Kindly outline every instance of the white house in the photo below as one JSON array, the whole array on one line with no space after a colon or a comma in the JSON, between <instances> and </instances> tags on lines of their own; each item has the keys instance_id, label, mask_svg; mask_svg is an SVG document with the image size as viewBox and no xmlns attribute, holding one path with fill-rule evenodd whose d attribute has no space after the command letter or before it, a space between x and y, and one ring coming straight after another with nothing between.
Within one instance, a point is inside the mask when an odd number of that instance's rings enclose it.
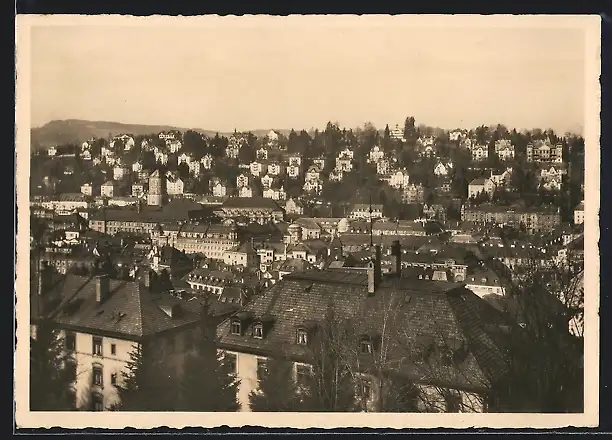
<instances>
[{"instance_id":1,"label":"white house","mask_svg":"<svg viewBox=\"0 0 612 440\"><path fill-rule=\"evenodd\" d=\"M135 172L139 172L143 170L143 166L141 162L139 161L137 161L132 164L132 171Z\"/></svg>"},{"instance_id":2,"label":"white house","mask_svg":"<svg viewBox=\"0 0 612 440\"><path fill-rule=\"evenodd\" d=\"M182 148L182 144L180 140L174 139L169 139L167 140L166 141L166 145L168 149L169 149L171 153L176 153Z\"/></svg>"},{"instance_id":3,"label":"white house","mask_svg":"<svg viewBox=\"0 0 612 440\"><path fill-rule=\"evenodd\" d=\"M581 203L577 205L574 211L574 224L578 225L579 224L583 224L584 222L584 201L581 202Z\"/></svg>"},{"instance_id":4,"label":"white house","mask_svg":"<svg viewBox=\"0 0 612 440\"><path fill-rule=\"evenodd\" d=\"M472 157L473 160L476 161L484 160L488 158L488 147L485 145L477 145L471 149Z\"/></svg>"},{"instance_id":5,"label":"white house","mask_svg":"<svg viewBox=\"0 0 612 440\"><path fill-rule=\"evenodd\" d=\"M495 152L501 160L509 160L515 158L515 150L514 146L510 140L504 139L500 139L495 142Z\"/></svg>"},{"instance_id":6,"label":"white house","mask_svg":"<svg viewBox=\"0 0 612 440\"><path fill-rule=\"evenodd\" d=\"M201 166L202 168L201 162L197 161L191 161L188 165L190 174L196 176L200 174Z\"/></svg>"},{"instance_id":7,"label":"white house","mask_svg":"<svg viewBox=\"0 0 612 440\"><path fill-rule=\"evenodd\" d=\"M479 193L485 193L491 196L495 189L495 185L490 178L478 178L470 182L468 186L468 198L476 197Z\"/></svg>"},{"instance_id":8,"label":"white house","mask_svg":"<svg viewBox=\"0 0 612 440\"><path fill-rule=\"evenodd\" d=\"M369 154L369 162L372 163L376 163L380 160L384 158L384 150L383 152L379 145L375 145L371 150Z\"/></svg>"},{"instance_id":9,"label":"white house","mask_svg":"<svg viewBox=\"0 0 612 440\"><path fill-rule=\"evenodd\" d=\"M433 171L435 176L441 177L449 175L449 174L452 169L452 162L449 161L444 163L442 161L438 161L436 165L434 167Z\"/></svg>"},{"instance_id":10,"label":"white house","mask_svg":"<svg viewBox=\"0 0 612 440\"><path fill-rule=\"evenodd\" d=\"M390 169L390 163L388 159L387 159L382 158L377 161L376 166L378 176L379 175L384 175L389 173Z\"/></svg>"},{"instance_id":11,"label":"white house","mask_svg":"<svg viewBox=\"0 0 612 440\"><path fill-rule=\"evenodd\" d=\"M385 179L390 186L397 189L401 189L407 187L410 182L410 177L406 170L398 170L387 175Z\"/></svg>"},{"instance_id":12,"label":"white house","mask_svg":"<svg viewBox=\"0 0 612 440\"><path fill-rule=\"evenodd\" d=\"M311 193L320 194L322 190L322 182L319 178L315 180L306 180L303 186L303 191L309 193Z\"/></svg>"},{"instance_id":13,"label":"white house","mask_svg":"<svg viewBox=\"0 0 612 440\"><path fill-rule=\"evenodd\" d=\"M204 169L209 170L213 167L214 160L213 159L212 155L211 155L207 153L202 157L200 162L204 168Z\"/></svg>"},{"instance_id":14,"label":"white house","mask_svg":"<svg viewBox=\"0 0 612 440\"><path fill-rule=\"evenodd\" d=\"M312 159L314 160L313 161L313 164L319 167L319 169L323 170L325 167L326 162L326 158L323 156Z\"/></svg>"},{"instance_id":15,"label":"white house","mask_svg":"<svg viewBox=\"0 0 612 440\"><path fill-rule=\"evenodd\" d=\"M343 171L336 169L335 169L331 171L329 175L329 180L333 182L340 182L343 180L344 174L343 176Z\"/></svg>"},{"instance_id":16,"label":"white house","mask_svg":"<svg viewBox=\"0 0 612 440\"><path fill-rule=\"evenodd\" d=\"M267 160L268 160L268 150L264 147L260 147L256 152L256 158L258 161Z\"/></svg>"},{"instance_id":17,"label":"white house","mask_svg":"<svg viewBox=\"0 0 612 440\"><path fill-rule=\"evenodd\" d=\"M283 172L283 165L280 163L275 161L270 163L269 162L267 171L270 175L274 176L278 176L282 174Z\"/></svg>"},{"instance_id":18,"label":"white house","mask_svg":"<svg viewBox=\"0 0 612 440\"><path fill-rule=\"evenodd\" d=\"M300 153L293 153L287 156L287 162L290 166L295 165L299 166L300 168L302 165L302 157Z\"/></svg>"},{"instance_id":19,"label":"white house","mask_svg":"<svg viewBox=\"0 0 612 440\"><path fill-rule=\"evenodd\" d=\"M80 158L83 160L88 160L86 161L92 160L92 156L90 150L85 150L80 153Z\"/></svg>"},{"instance_id":20,"label":"white house","mask_svg":"<svg viewBox=\"0 0 612 440\"><path fill-rule=\"evenodd\" d=\"M168 195L182 195L184 192L184 184L183 180L179 177L173 174L171 174L166 181L166 190Z\"/></svg>"},{"instance_id":21,"label":"white house","mask_svg":"<svg viewBox=\"0 0 612 440\"><path fill-rule=\"evenodd\" d=\"M266 173L267 169L267 165L265 162L255 161L250 164L250 171L253 176L258 177L259 177Z\"/></svg>"},{"instance_id":22,"label":"white house","mask_svg":"<svg viewBox=\"0 0 612 440\"><path fill-rule=\"evenodd\" d=\"M320 180L320 173L319 169L315 166L313 164L308 170L305 175L305 181L316 181Z\"/></svg>"},{"instance_id":23,"label":"white house","mask_svg":"<svg viewBox=\"0 0 612 440\"><path fill-rule=\"evenodd\" d=\"M192 161L192 157L189 154L183 153L178 156L177 161L178 164L185 163L188 165Z\"/></svg>"},{"instance_id":24,"label":"white house","mask_svg":"<svg viewBox=\"0 0 612 440\"><path fill-rule=\"evenodd\" d=\"M300 165L289 165L287 168L287 173L288 177L295 179L300 177L301 172L301 168Z\"/></svg>"},{"instance_id":25,"label":"white house","mask_svg":"<svg viewBox=\"0 0 612 440\"><path fill-rule=\"evenodd\" d=\"M263 188L270 188L274 182L276 180L270 174L266 174L265 176L261 178L261 183Z\"/></svg>"},{"instance_id":26,"label":"white house","mask_svg":"<svg viewBox=\"0 0 612 440\"><path fill-rule=\"evenodd\" d=\"M236 187L239 189L243 187L249 186L249 176L243 173L242 173L238 175L236 179Z\"/></svg>"},{"instance_id":27,"label":"white house","mask_svg":"<svg viewBox=\"0 0 612 440\"><path fill-rule=\"evenodd\" d=\"M399 140L400 141L405 142L404 133L403 129L398 125L400 124L396 124L394 128L390 130L390 137L395 140Z\"/></svg>"},{"instance_id":28,"label":"white house","mask_svg":"<svg viewBox=\"0 0 612 440\"><path fill-rule=\"evenodd\" d=\"M127 167L123 166L118 166L113 169L113 179L116 180L122 180L129 174L129 170Z\"/></svg>"},{"instance_id":29,"label":"white house","mask_svg":"<svg viewBox=\"0 0 612 440\"><path fill-rule=\"evenodd\" d=\"M243 198L249 198L253 197L253 191L251 187L249 186L243 186L238 189L238 197Z\"/></svg>"},{"instance_id":30,"label":"white house","mask_svg":"<svg viewBox=\"0 0 612 440\"><path fill-rule=\"evenodd\" d=\"M161 164L167 164L168 160L168 154L164 152L160 151L154 152L156 161L157 162Z\"/></svg>"},{"instance_id":31,"label":"white house","mask_svg":"<svg viewBox=\"0 0 612 440\"><path fill-rule=\"evenodd\" d=\"M83 195L89 196L93 196L93 187L91 183L86 183L81 186L80 190Z\"/></svg>"},{"instance_id":32,"label":"white house","mask_svg":"<svg viewBox=\"0 0 612 440\"><path fill-rule=\"evenodd\" d=\"M101 185L101 196L106 197L114 197L115 195L116 185L114 181L108 181Z\"/></svg>"},{"instance_id":33,"label":"white house","mask_svg":"<svg viewBox=\"0 0 612 440\"><path fill-rule=\"evenodd\" d=\"M278 201L285 200L286 198L286 194L283 187L282 186L278 188L266 188L263 192L263 197Z\"/></svg>"},{"instance_id":34,"label":"white house","mask_svg":"<svg viewBox=\"0 0 612 440\"><path fill-rule=\"evenodd\" d=\"M225 197L227 194L227 185L223 184L220 180L217 179L215 183L213 183L212 190L212 195L216 197Z\"/></svg>"},{"instance_id":35,"label":"white house","mask_svg":"<svg viewBox=\"0 0 612 440\"><path fill-rule=\"evenodd\" d=\"M510 183L513 170L512 167L508 167L503 171L499 173L495 173L491 171L490 179L496 186L501 187L509 185Z\"/></svg>"}]
</instances>

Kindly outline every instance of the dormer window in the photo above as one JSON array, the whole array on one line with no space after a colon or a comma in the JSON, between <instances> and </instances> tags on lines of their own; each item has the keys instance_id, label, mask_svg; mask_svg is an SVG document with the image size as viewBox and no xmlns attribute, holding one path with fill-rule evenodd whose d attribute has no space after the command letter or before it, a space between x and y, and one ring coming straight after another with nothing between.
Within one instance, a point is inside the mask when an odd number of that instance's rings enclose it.
<instances>
[{"instance_id":1,"label":"dormer window","mask_svg":"<svg viewBox=\"0 0 612 440\"><path fill-rule=\"evenodd\" d=\"M241 322L239 319L235 319L231 321L230 331L232 335L235 335L240 336L242 333L242 327Z\"/></svg>"},{"instance_id":2,"label":"dormer window","mask_svg":"<svg viewBox=\"0 0 612 440\"><path fill-rule=\"evenodd\" d=\"M257 339L263 339L263 324L261 323L255 323L253 327L253 337Z\"/></svg>"},{"instance_id":3,"label":"dormer window","mask_svg":"<svg viewBox=\"0 0 612 440\"><path fill-rule=\"evenodd\" d=\"M308 345L309 340L308 336L308 332L307 329L303 328L298 328L297 330L296 337L296 341L298 345Z\"/></svg>"},{"instance_id":4,"label":"dormer window","mask_svg":"<svg viewBox=\"0 0 612 440\"><path fill-rule=\"evenodd\" d=\"M372 354L373 352L373 343L372 339L368 336L362 336L360 340L359 346L359 350L362 355Z\"/></svg>"}]
</instances>

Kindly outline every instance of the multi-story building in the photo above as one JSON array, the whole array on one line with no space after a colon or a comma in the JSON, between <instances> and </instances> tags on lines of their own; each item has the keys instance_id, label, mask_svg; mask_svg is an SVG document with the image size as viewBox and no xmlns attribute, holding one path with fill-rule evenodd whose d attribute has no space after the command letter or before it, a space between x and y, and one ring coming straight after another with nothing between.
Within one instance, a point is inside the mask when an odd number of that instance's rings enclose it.
<instances>
[{"instance_id":1,"label":"multi-story building","mask_svg":"<svg viewBox=\"0 0 612 440\"><path fill-rule=\"evenodd\" d=\"M116 194L117 186L115 182L113 181L108 181L101 185L101 196L104 197L113 197L118 194Z\"/></svg>"},{"instance_id":2,"label":"multi-story building","mask_svg":"<svg viewBox=\"0 0 612 440\"><path fill-rule=\"evenodd\" d=\"M354 362L356 403L361 403L363 411L381 411L379 395L391 380L387 374L404 377L414 383L421 398L415 395L415 405L422 411L447 412L486 412L493 401L488 398L492 387L503 379L507 369L497 333L502 321L492 307L462 285L437 281L399 279L382 275L379 248L366 269L332 269L288 274L266 291L218 326L217 333L220 348L235 358L236 373L240 382L238 396L242 411L249 411L249 395L258 390L258 382L265 372L267 360L281 353L285 359L294 362L294 377L298 383L313 372L311 368L317 358L314 348L323 336L317 329L331 319L346 326L346 351L359 357ZM381 348L388 341L404 337L411 335L404 342L393 346L409 347L410 362L404 351L394 349L381 356ZM394 326L383 326L388 319L385 305L395 302L399 305L392 310ZM383 359L385 364L374 370L379 363L365 359ZM476 313L486 309L490 314ZM416 371L429 373L412 374ZM418 368L422 364L429 368Z\"/></svg>"},{"instance_id":3,"label":"multi-story building","mask_svg":"<svg viewBox=\"0 0 612 440\"><path fill-rule=\"evenodd\" d=\"M235 225L226 224L204 223L188 223L184 224L171 223L155 227L151 232L151 239L153 243L159 246L169 245L180 251L190 254L201 254L210 259L220 260L224 260L224 252L239 245L238 231Z\"/></svg>"},{"instance_id":4,"label":"multi-story building","mask_svg":"<svg viewBox=\"0 0 612 440\"><path fill-rule=\"evenodd\" d=\"M394 128L390 130L390 137L395 140L400 140L398 141L404 142L405 141L404 136L404 132L402 128L397 124Z\"/></svg>"},{"instance_id":5,"label":"multi-story building","mask_svg":"<svg viewBox=\"0 0 612 440\"><path fill-rule=\"evenodd\" d=\"M67 275L64 281L55 285L51 290L44 291L44 295L59 298L59 305L46 313L61 333L72 370L75 409L90 411L105 411L121 401L116 387L122 385L123 375L134 351L140 346L149 349L157 349L177 375L181 374L185 355L191 351L202 320L200 313L201 304L197 301L182 301L169 296L150 293L148 275L143 274L141 280L130 282L109 279L106 274L92 278L73 275Z\"/></svg>"},{"instance_id":6,"label":"multi-story building","mask_svg":"<svg viewBox=\"0 0 612 440\"><path fill-rule=\"evenodd\" d=\"M528 144L526 148L526 157L528 162L555 163L563 163L563 148L562 144L553 145L549 140L544 141L538 141Z\"/></svg>"},{"instance_id":7,"label":"multi-story building","mask_svg":"<svg viewBox=\"0 0 612 440\"><path fill-rule=\"evenodd\" d=\"M270 221L279 222L283 220L284 216L284 212L275 201L259 196L247 198L234 197L230 198L219 208L214 212L224 219L236 218L243 217L251 222L266 223Z\"/></svg>"},{"instance_id":8,"label":"multi-story building","mask_svg":"<svg viewBox=\"0 0 612 440\"><path fill-rule=\"evenodd\" d=\"M488 158L488 147L485 145L476 145L471 148L472 159L475 161L479 161L484 160Z\"/></svg>"},{"instance_id":9,"label":"multi-story building","mask_svg":"<svg viewBox=\"0 0 612 440\"><path fill-rule=\"evenodd\" d=\"M419 184L418 185L414 183L404 187L402 194L402 202L406 204L421 203L425 200L425 190L423 186Z\"/></svg>"},{"instance_id":10,"label":"multi-story building","mask_svg":"<svg viewBox=\"0 0 612 440\"><path fill-rule=\"evenodd\" d=\"M150 206L163 206L166 202L167 195L166 176L158 170L155 170L149 177L149 190L147 196L147 204Z\"/></svg>"},{"instance_id":11,"label":"multi-story building","mask_svg":"<svg viewBox=\"0 0 612 440\"><path fill-rule=\"evenodd\" d=\"M560 209L552 206L530 207L532 208L516 207L512 208L488 204L484 204L477 206L473 206L469 204L464 204L461 208L461 217L462 221L481 223L489 223L503 225L513 225L518 227L522 225L529 233L552 232L561 224Z\"/></svg>"},{"instance_id":12,"label":"multi-story building","mask_svg":"<svg viewBox=\"0 0 612 440\"><path fill-rule=\"evenodd\" d=\"M376 204L372 205L366 204L355 204L349 214L348 218L353 219L375 219L383 217L383 205Z\"/></svg>"},{"instance_id":13,"label":"multi-story building","mask_svg":"<svg viewBox=\"0 0 612 440\"><path fill-rule=\"evenodd\" d=\"M495 142L495 152L501 161L513 159L515 156L515 149L513 145L510 140L504 139L500 139Z\"/></svg>"}]
</instances>

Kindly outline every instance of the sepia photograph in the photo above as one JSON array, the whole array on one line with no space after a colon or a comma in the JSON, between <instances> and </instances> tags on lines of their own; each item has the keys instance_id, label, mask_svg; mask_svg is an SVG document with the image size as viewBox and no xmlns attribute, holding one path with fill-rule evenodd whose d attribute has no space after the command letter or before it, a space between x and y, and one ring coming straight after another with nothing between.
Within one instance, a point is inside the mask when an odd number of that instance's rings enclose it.
<instances>
[{"instance_id":1,"label":"sepia photograph","mask_svg":"<svg viewBox=\"0 0 612 440\"><path fill-rule=\"evenodd\" d=\"M349 16L238 16L163 17L49 15L16 17L16 127L17 181L15 406L17 427L124 428L247 426L282 427L597 427L599 415L599 292L600 18L596 16Z\"/></svg>"}]
</instances>

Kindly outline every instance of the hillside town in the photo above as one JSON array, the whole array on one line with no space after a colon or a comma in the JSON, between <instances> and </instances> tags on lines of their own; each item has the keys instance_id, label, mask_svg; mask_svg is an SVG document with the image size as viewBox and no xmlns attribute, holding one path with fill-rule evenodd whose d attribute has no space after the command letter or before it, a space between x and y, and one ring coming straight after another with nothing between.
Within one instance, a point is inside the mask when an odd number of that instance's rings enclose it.
<instances>
[{"instance_id":1,"label":"hillside town","mask_svg":"<svg viewBox=\"0 0 612 440\"><path fill-rule=\"evenodd\" d=\"M66 373L52 385L41 376L30 404L42 410L51 408L84 411L312 411L419 412L581 412L584 242L584 138L541 129L517 130L501 125L443 129L419 125L412 116L401 122L379 127L369 124L353 129L329 121L323 130L270 130L264 137L240 131L210 137L194 130L141 134L115 133L103 138L81 139L79 144L49 145L32 151L30 191L31 247L30 320L33 345L48 353L53 335L59 335L61 360L55 367Z\"/></svg>"}]
</instances>

